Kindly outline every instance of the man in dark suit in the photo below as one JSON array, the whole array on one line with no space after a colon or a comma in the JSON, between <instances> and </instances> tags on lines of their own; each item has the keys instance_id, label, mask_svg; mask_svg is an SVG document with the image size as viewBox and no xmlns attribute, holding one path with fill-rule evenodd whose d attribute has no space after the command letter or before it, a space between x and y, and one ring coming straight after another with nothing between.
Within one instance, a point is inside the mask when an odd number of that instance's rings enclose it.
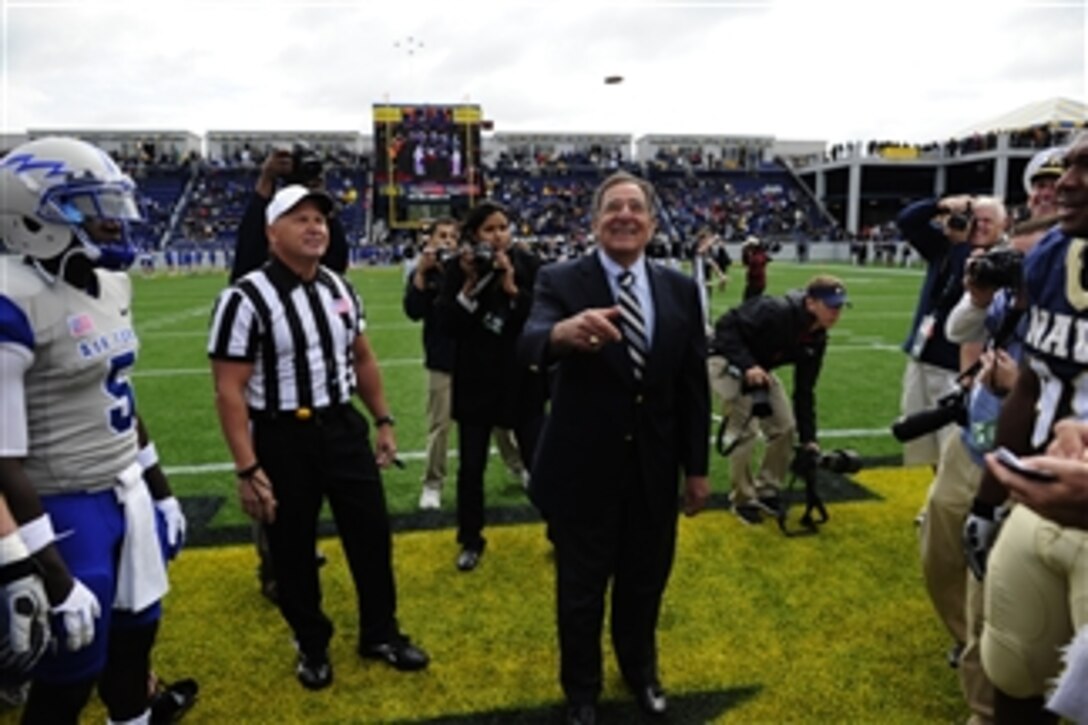
<instances>
[{"instance_id":1,"label":"man in dark suit","mask_svg":"<svg viewBox=\"0 0 1088 725\"><path fill-rule=\"evenodd\" d=\"M685 473L684 511L691 516L703 507L708 496L709 395L705 372L706 340L697 287L689 277L646 261L644 251L654 232L654 190L648 182L621 171L604 180L593 197L593 228L598 250L578 259L544 267L539 271L532 309L518 345L522 361L551 372L551 407L535 455L529 494L545 516L555 548L561 684L568 702L568 723L595 723L595 704L601 690L601 636L606 588L612 579L611 635L621 672L643 710L661 716L668 706L658 677L655 633L662 597L672 565L676 537L680 472Z\"/></svg>"}]
</instances>

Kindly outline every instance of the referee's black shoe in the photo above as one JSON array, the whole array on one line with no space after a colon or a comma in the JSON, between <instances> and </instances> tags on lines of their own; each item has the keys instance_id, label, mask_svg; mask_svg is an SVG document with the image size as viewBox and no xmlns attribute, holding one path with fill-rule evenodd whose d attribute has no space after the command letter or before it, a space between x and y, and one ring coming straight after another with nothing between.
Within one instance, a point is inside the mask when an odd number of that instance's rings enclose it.
<instances>
[{"instance_id":1,"label":"referee's black shoe","mask_svg":"<svg viewBox=\"0 0 1088 725\"><path fill-rule=\"evenodd\" d=\"M426 668L429 663L429 657L426 652L413 644L407 636L399 633L386 642L378 643L360 644L358 652L361 657L365 658L382 660L394 668L401 671L417 671Z\"/></svg>"},{"instance_id":2,"label":"referee's black shoe","mask_svg":"<svg viewBox=\"0 0 1088 725\"><path fill-rule=\"evenodd\" d=\"M299 652L296 668L296 677L303 686L311 690L319 690L328 687L331 683L333 678L331 665L326 652L307 655L306 653Z\"/></svg>"}]
</instances>

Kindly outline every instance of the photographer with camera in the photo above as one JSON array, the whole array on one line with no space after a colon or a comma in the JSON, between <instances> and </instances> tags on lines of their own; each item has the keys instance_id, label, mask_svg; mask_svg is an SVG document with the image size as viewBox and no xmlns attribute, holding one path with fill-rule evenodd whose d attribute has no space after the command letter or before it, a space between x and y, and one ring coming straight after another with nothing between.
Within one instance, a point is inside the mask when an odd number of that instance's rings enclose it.
<instances>
[{"instance_id":1,"label":"photographer with camera","mask_svg":"<svg viewBox=\"0 0 1088 725\"><path fill-rule=\"evenodd\" d=\"M403 301L404 311L410 319L422 322L424 361L428 379L426 464L419 503L419 509L438 509L441 505L441 494L445 479L450 422L452 375L454 366L455 346L454 340L440 328L436 303L443 284L445 263L456 255L458 223L453 218L439 218L423 231L424 243L415 266L408 279Z\"/></svg>"},{"instance_id":2,"label":"photographer with camera","mask_svg":"<svg viewBox=\"0 0 1088 725\"><path fill-rule=\"evenodd\" d=\"M455 350L452 389L452 416L458 427L459 464L457 478L457 539L461 547L456 563L459 570L469 572L477 567L487 542L481 534L484 526L484 478L493 428L513 429L526 469L531 461L542 420L545 393L543 377L517 364L515 346L530 309L539 261L532 253L511 244L511 223L505 207L486 199L469 212L462 224L462 245L460 254L445 262L442 288L437 301L437 313L441 330L455 341Z\"/></svg>"},{"instance_id":3,"label":"photographer with camera","mask_svg":"<svg viewBox=\"0 0 1088 725\"><path fill-rule=\"evenodd\" d=\"M726 312L715 324L708 361L711 388L730 409L726 424L727 452L730 457L733 510L745 524L762 523L762 513L777 517L781 509L780 490L794 450L794 430L799 432L800 445L818 453L814 391L826 350L828 330L836 324L847 301L846 289L840 280L829 275L816 275L805 287L782 296L758 297ZM750 463L759 427L768 442L759 473L753 481ZM791 408L782 383L772 369L791 363L795 366Z\"/></svg>"},{"instance_id":4,"label":"photographer with camera","mask_svg":"<svg viewBox=\"0 0 1088 725\"><path fill-rule=\"evenodd\" d=\"M961 348L947 339L944 329L948 314L962 296L966 261L973 248L989 248L998 242L1004 233L1007 215L1003 204L995 198L958 195L937 199L927 199L911 204L899 214L896 223L907 241L926 262L926 271L909 334L902 347L909 357L903 376L901 411L906 416L938 407L943 396L956 389L959 372L973 363L979 346ZM937 465L942 445L954 429L946 425L939 429L914 438L904 444L903 459L905 465Z\"/></svg>"},{"instance_id":5,"label":"photographer with camera","mask_svg":"<svg viewBox=\"0 0 1088 725\"><path fill-rule=\"evenodd\" d=\"M259 176L238 228L235 254L229 279L232 283L245 274L258 268L268 260L268 242L265 232L265 210L280 185L300 184L314 190L323 190L324 184L322 160L305 144L299 141L292 149L277 148L270 151L262 164ZM344 226L334 214L329 219L329 247L321 261L323 265L341 274L346 272L348 265L348 249Z\"/></svg>"}]
</instances>

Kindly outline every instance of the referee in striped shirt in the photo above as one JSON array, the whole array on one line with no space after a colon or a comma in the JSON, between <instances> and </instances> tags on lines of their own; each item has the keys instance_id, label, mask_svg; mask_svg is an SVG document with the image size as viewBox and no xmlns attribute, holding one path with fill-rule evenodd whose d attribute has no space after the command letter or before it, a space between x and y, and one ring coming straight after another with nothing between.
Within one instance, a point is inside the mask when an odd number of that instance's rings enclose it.
<instances>
[{"instance_id":1,"label":"referee in striped shirt","mask_svg":"<svg viewBox=\"0 0 1088 725\"><path fill-rule=\"evenodd\" d=\"M322 689L333 681L327 649L334 628L320 607L321 594L314 550L319 513L327 497L355 584L359 607L359 655L384 661L401 671L426 668L429 657L398 630L389 523L379 469L395 461L394 423L384 396L377 361L367 339L361 301L347 281L319 264L329 242L328 218L333 203L326 194L293 184L280 189L265 211L272 260L222 292L215 305L208 347L213 372L220 423L235 464L241 506L253 519L267 524L280 610L293 632L298 650L296 676L308 689ZM367 422L350 402L355 392L374 418L375 447L369 447Z\"/></svg>"}]
</instances>

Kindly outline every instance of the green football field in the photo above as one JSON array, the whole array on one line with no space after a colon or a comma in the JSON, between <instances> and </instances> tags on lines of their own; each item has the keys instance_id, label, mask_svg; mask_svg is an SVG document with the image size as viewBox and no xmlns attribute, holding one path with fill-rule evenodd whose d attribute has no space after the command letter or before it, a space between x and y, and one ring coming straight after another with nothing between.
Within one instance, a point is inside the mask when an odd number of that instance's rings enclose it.
<instances>
[{"instance_id":1,"label":"green football field","mask_svg":"<svg viewBox=\"0 0 1088 725\"><path fill-rule=\"evenodd\" d=\"M215 417L211 377L205 352L207 327L213 300L224 283L223 275L165 276L135 279L135 315L142 348L134 376L138 408L151 431L176 490L200 503L198 515L216 541L231 537L222 527L236 527L246 519L233 498L232 466ZM910 322L922 273L915 269L829 265L798 265L776 262L768 269L771 294L802 285L813 274L830 271L846 280L852 302L833 331L817 392L818 418L823 448L851 447L867 458L884 460L900 451L887 428L898 412L900 378L906 358L898 347ZM408 319L402 311L403 273L400 268L367 268L350 273L364 299L370 340L379 357L387 397L398 420L397 439L406 468L386 472L386 488L392 512L408 514L416 507L423 464L426 375L423 368L420 325ZM497 464L488 470L488 503L500 507L522 507L525 501L519 485ZM743 285L742 270L735 270L729 289L712 297L713 317L739 301ZM727 466L714 459L712 472L716 492L728 491ZM444 511L452 506L457 444L452 436L449 489L444 498ZM789 368L781 373L788 380Z\"/></svg>"},{"instance_id":2,"label":"green football field","mask_svg":"<svg viewBox=\"0 0 1088 725\"><path fill-rule=\"evenodd\" d=\"M355 271L350 275L365 299L371 339L381 362L387 396L398 418L397 437L407 468L386 472L385 485L397 532L394 547L401 627L432 654L433 665L423 673L403 674L355 656L354 597L340 548L332 539L320 543L330 562L322 571L326 610L337 627L331 649L336 681L319 694L306 691L294 680L290 635L277 611L257 593L253 548L245 543L247 524L235 501L232 468L215 416L204 342L212 301L225 280L220 276L135 278L135 316L142 347L135 377L138 405L191 522L191 544L174 564L154 665L167 680L193 676L201 683L201 698L187 723L558 722L562 711L555 642L552 562L543 527L495 456L488 471L489 547L479 569L467 575L456 571L452 507L455 452L442 512L415 512L422 467L425 386L419 328L401 312L402 271L386 268ZM682 520L676 562L662 614L659 641L662 676L670 695L670 722L873 722L910 723L962 721L968 718L944 655L951 643L932 613L921 582L913 520L929 482L929 470L889 467L900 449L886 429L897 412L904 355L898 348L912 315L921 271L775 263L769 269L772 294L797 286L817 272L831 272L845 279L853 304L835 328L817 394L823 447L854 447L873 464L852 478L825 480L831 519L816 536L786 538L772 524L745 528L722 506L729 487L724 461L711 455L715 505L701 516ZM607 638L603 722L640 722L611 659ZM731 288L712 299L715 316L739 299L743 274L736 269ZM103 722L103 710L95 704L84 721Z\"/></svg>"}]
</instances>

